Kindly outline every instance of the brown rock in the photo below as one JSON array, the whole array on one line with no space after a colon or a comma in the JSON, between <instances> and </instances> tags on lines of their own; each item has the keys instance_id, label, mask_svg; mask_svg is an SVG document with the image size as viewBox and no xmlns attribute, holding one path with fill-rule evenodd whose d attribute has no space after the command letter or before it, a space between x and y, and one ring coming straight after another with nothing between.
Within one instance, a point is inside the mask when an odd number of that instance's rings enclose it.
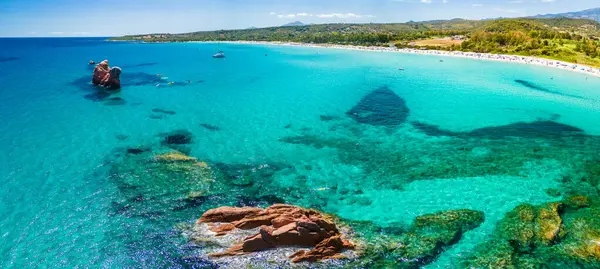
<instances>
[{"instance_id":1,"label":"brown rock","mask_svg":"<svg viewBox=\"0 0 600 269\"><path fill-rule=\"evenodd\" d=\"M290 257L294 263L306 261L311 262L319 261L325 259L336 258L340 258L343 256L338 255L339 253L345 246L344 242L339 235L332 237L328 238L322 241L309 251L308 252L300 251L294 254Z\"/></svg>"},{"instance_id":2,"label":"brown rock","mask_svg":"<svg viewBox=\"0 0 600 269\"><path fill-rule=\"evenodd\" d=\"M108 62L108 60L105 60L101 62L95 67L93 74L92 83L95 85L99 85L106 76L109 73L110 69Z\"/></svg>"},{"instance_id":3,"label":"brown rock","mask_svg":"<svg viewBox=\"0 0 600 269\"><path fill-rule=\"evenodd\" d=\"M291 256L293 262L308 261L317 261L325 259L340 258L339 252L344 249L351 249L355 246L347 240L342 240L340 232L334 223L319 212L285 204L277 204L263 210L258 208L249 208L222 207L207 211L198 222L225 222L227 223L212 227L211 230L223 235L236 228L247 230L260 227L259 232L244 239L242 243L234 246L223 252L209 255L215 257L238 255L255 252L280 246L315 246L311 251L300 251Z\"/></svg>"},{"instance_id":4,"label":"brown rock","mask_svg":"<svg viewBox=\"0 0 600 269\"><path fill-rule=\"evenodd\" d=\"M274 245L266 241L262 238L261 234L258 234L246 239L243 243L243 251L246 252L255 252L275 247Z\"/></svg>"},{"instance_id":5,"label":"brown rock","mask_svg":"<svg viewBox=\"0 0 600 269\"><path fill-rule=\"evenodd\" d=\"M95 85L103 86L107 88L114 89L120 89L120 75L122 71L120 67L109 68L108 60L104 60L97 65L94 70L92 79L92 83Z\"/></svg>"},{"instance_id":6,"label":"brown rock","mask_svg":"<svg viewBox=\"0 0 600 269\"><path fill-rule=\"evenodd\" d=\"M306 221L305 220L301 221L298 221L297 224L300 227L302 227L315 232L319 232L321 228L320 226L315 223L310 221Z\"/></svg>"},{"instance_id":7,"label":"brown rock","mask_svg":"<svg viewBox=\"0 0 600 269\"><path fill-rule=\"evenodd\" d=\"M240 229L245 229L243 230L251 229L259 227L263 225L270 225L273 219L277 217L277 215L273 214L269 214L271 215L258 215L250 217L246 217L237 221L233 221L232 224L236 227Z\"/></svg>"},{"instance_id":8,"label":"brown rock","mask_svg":"<svg viewBox=\"0 0 600 269\"><path fill-rule=\"evenodd\" d=\"M279 228L277 230L273 231L272 235L275 236L280 236L278 235L294 230L292 231L296 231L297 226L295 222L289 224Z\"/></svg>"},{"instance_id":9,"label":"brown rock","mask_svg":"<svg viewBox=\"0 0 600 269\"><path fill-rule=\"evenodd\" d=\"M253 216L264 210L258 208L246 207L239 208L237 207L220 207L218 208L209 210L203 214L199 221L204 223L215 222L231 222L240 220L244 218Z\"/></svg>"},{"instance_id":10,"label":"brown rock","mask_svg":"<svg viewBox=\"0 0 600 269\"><path fill-rule=\"evenodd\" d=\"M562 224L562 220L559 214L560 209L561 211L562 204L558 203L551 203L545 208L540 209L537 221L538 223L538 236L543 245L549 245L555 240L559 233Z\"/></svg>"},{"instance_id":11,"label":"brown rock","mask_svg":"<svg viewBox=\"0 0 600 269\"><path fill-rule=\"evenodd\" d=\"M235 229L235 227L233 224L227 223L222 223L224 224L214 225L210 226L209 230L216 233L216 236L223 236L227 234Z\"/></svg>"},{"instance_id":12,"label":"brown rock","mask_svg":"<svg viewBox=\"0 0 600 269\"><path fill-rule=\"evenodd\" d=\"M278 217L272 220L272 225L274 228L278 228L286 225L295 221L292 217L288 216L280 216L282 217Z\"/></svg>"}]
</instances>

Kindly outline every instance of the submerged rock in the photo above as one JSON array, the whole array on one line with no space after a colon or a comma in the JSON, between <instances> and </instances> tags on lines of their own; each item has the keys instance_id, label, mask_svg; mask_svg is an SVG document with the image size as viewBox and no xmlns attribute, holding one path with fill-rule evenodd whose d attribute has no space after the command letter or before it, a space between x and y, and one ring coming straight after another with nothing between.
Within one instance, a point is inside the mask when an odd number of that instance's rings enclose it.
<instances>
[{"instance_id":1,"label":"submerged rock","mask_svg":"<svg viewBox=\"0 0 600 269\"><path fill-rule=\"evenodd\" d=\"M105 101L104 105L109 106L119 106L124 105L128 102L122 98L120 97L112 97Z\"/></svg>"},{"instance_id":2,"label":"submerged rock","mask_svg":"<svg viewBox=\"0 0 600 269\"><path fill-rule=\"evenodd\" d=\"M484 215L482 211L465 210L455 210L425 215L417 217L412 227L410 228L408 233L404 234L396 244L397 247L393 250L393 255L398 258L399 268L417 268L432 262L446 248L458 242L464 233L477 227L484 221Z\"/></svg>"},{"instance_id":3,"label":"submerged rock","mask_svg":"<svg viewBox=\"0 0 600 269\"><path fill-rule=\"evenodd\" d=\"M205 226L217 236L223 236L229 233L235 233L239 231L259 229L253 234L245 237L241 243L236 244L221 252L209 254L209 256L215 258L229 256L246 255L252 253L275 248L296 246L313 248L307 251L303 249L295 252L289 256L292 262L315 261L343 258L340 252L347 249L353 249L354 245L345 239L335 223L331 218L316 211L284 204L276 204L265 209L248 207L239 208L235 207L221 207L207 211L195 224L196 233L203 231ZM191 241L206 241L197 237L206 238L205 234L191 234Z\"/></svg>"},{"instance_id":4,"label":"submerged rock","mask_svg":"<svg viewBox=\"0 0 600 269\"><path fill-rule=\"evenodd\" d=\"M367 231L366 245L360 258L349 264L348 268L420 268L432 262L445 250L458 242L466 232L479 226L484 220L484 212L465 209L453 210L418 216L409 228L391 228L383 229L369 223L362 222L349 225L355 230Z\"/></svg>"},{"instance_id":5,"label":"submerged rock","mask_svg":"<svg viewBox=\"0 0 600 269\"><path fill-rule=\"evenodd\" d=\"M110 169L110 178L117 186L119 190L119 196L115 203L121 205L119 213L129 216L160 216L155 213L166 213L166 211L181 211L198 205L207 198L203 195L208 193L215 181L213 170L207 163L199 161L195 158L176 151L164 151L160 149L151 150L150 148L137 147L125 149L125 153L118 160L114 161Z\"/></svg>"},{"instance_id":6,"label":"submerged rock","mask_svg":"<svg viewBox=\"0 0 600 269\"><path fill-rule=\"evenodd\" d=\"M320 115L320 120L323 121L332 121L339 120L342 118L338 116L326 115Z\"/></svg>"},{"instance_id":7,"label":"submerged rock","mask_svg":"<svg viewBox=\"0 0 600 269\"><path fill-rule=\"evenodd\" d=\"M405 122L410 110L403 99L387 87L382 87L370 93L364 97L352 108L346 114L357 122L371 125L380 126L395 127Z\"/></svg>"},{"instance_id":8,"label":"submerged rock","mask_svg":"<svg viewBox=\"0 0 600 269\"><path fill-rule=\"evenodd\" d=\"M154 108L153 110L152 108L152 112L157 113L161 113L167 115L174 115L177 113L174 111L161 109L159 108Z\"/></svg>"},{"instance_id":9,"label":"submerged rock","mask_svg":"<svg viewBox=\"0 0 600 269\"><path fill-rule=\"evenodd\" d=\"M552 121L536 121L534 122L521 122L505 125L480 128L467 132L456 132L442 129L438 126L419 122L413 122L412 125L422 132L430 136L444 136L468 138L505 139L509 137L534 138L552 138L576 136L584 136L585 134L584 130L576 127Z\"/></svg>"},{"instance_id":10,"label":"submerged rock","mask_svg":"<svg viewBox=\"0 0 600 269\"><path fill-rule=\"evenodd\" d=\"M193 134L190 132L186 130L178 130L171 132L158 135L164 137L163 143L170 145L178 145L189 144L193 142Z\"/></svg>"},{"instance_id":11,"label":"submerged rock","mask_svg":"<svg viewBox=\"0 0 600 269\"><path fill-rule=\"evenodd\" d=\"M210 131L219 131L222 129L219 127L214 125L203 123L201 124L200 125L200 126Z\"/></svg>"},{"instance_id":12,"label":"submerged rock","mask_svg":"<svg viewBox=\"0 0 600 269\"><path fill-rule=\"evenodd\" d=\"M203 166L207 166L207 164L203 162L198 162L196 158L192 157L191 157L180 152L175 151L173 152L166 153L164 154L156 155L154 158L155 161L170 162L196 162L196 165Z\"/></svg>"},{"instance_id":13,"label":"submerged rock","mask_svg":"<svg viewBox=\"0 0 600 269\"><path fill-rule=\"evenodd\" d=\"M549 89L543 87L535 84L535 83L529 81L516 79L518 80L513 80L517 83L523 86L533 90L547 93L559 95L569 97L580 99L586 99L582 97L574 95L567 94Z\"/></svg>"},{"instance_id":14,"label":"submerged rock","mask_svg":"<svg viewBox=\"0 0 600 269\"><path fill-rule=\"evenodd\" d=\"M491 240L478 246L473 256L465 258L464 265L469 268L544 268L549 265L555 265L561 268L600 268L600 218L597 217L600 212L600 207L592 203L587 197L580 196L561 202L550 203L538 206L524 204L509 212L496 228Z\"/></svg>"},{"instance_id":15,"label":"submerged rock","mask_svg":"<svg viewBox=\"0 0 600 269\"><path fill-rule=\"evenodd\" d=\"M129 148L125 151L129 154L131 154L138 155L143 153L151 150L148 148L138 147L136 148Z\"/></svg>"}]
</instances>

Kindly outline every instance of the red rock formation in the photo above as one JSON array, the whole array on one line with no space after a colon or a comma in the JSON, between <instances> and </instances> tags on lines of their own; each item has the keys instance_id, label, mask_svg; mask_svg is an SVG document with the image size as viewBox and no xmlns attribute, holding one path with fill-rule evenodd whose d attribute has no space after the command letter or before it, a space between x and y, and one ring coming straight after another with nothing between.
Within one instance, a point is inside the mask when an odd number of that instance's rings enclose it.
<instances>
[{"instance_id":1,"label":"red rock formation","mask_svg":"<svg viewBox=\"0 0 600 269\"><path fill-rule=\"evenodd\" d=\"M234 207L220 207L218 208L209 210L205 212L199 220L199 222L207 223L214 222L231 222L239 220L246 217L256 215L263 210L258 208L244 207L240 208Z\"/></svg>"},{"instance_id":2,"label":"red rock formation","mask_svg":"<svg viewBox=\"0 0 600 269\"><path fill-rule=\"evenodd\" d=\"M236 227L229 223L225 223L218 225L214 225L209 227L210 231L215 232L216 234L216 236L223 236L234 230L235 228Z\"/></svg>"},{"instance_id":3,"label":"red rock formation","mask_svg":"<svg viewBox=\"0 0 600 269\"><path fill-rule=\"evenodd\" d=\"M108 60L105 60L101 62L95 67L93 74L92 83L95 85L100 85L102 81L108 74L110 70L110 68L108 64Z\"/></svg>"},{"instance_id":4,"label":"red rock formation","mask_svg":"<svg viewBox=\"0 0 600 269\"><path fill-rule=\"evenodd\" d=\"M347 240L343 240L339 235L336 236L330 237L322 241L314 247L314 248L307 252L303 250L297 252L289 257L292 258L292 262L300 262L305 261L312 262L319 261L325 258L330 259L342 258L344 257L338 253L344 249L353 249L355 246Z\"/></svg>"},{"instance_id":5,"label":"red rock formation","mask_svg":"<svg viewBox=\"0 0 600 269\"><path fill-rule=\"evenodd\" d=\"M112 89L120 89L120 78L121 70L119 67L109 68L108 60L104 60L95 67L93 74L92 82L94 85L98 85Z\"/></svg>"},{"instance_id":6,"label":"red rock formation","mask_svg":"<svg viewBox=\"0 0 600 269\"><path fill-rule=\"evenodd\" d=\"M325 259L343 257L338 253L344 249L351 249L355 246L348 241L342 239L339 231L333 221L316 211L289 205L277 204L265 209L246 207L242 208L228 207L221 207L207 211L198 221L202 223L227 223L220 226L229 225L222 229L210 229L221 235L233 230L232 226L239 229L251 229L260 227L258 234L248 237L240 244L234 246L223 252L209 255L215 257L241 255L281 246L298 246L315 247L309 251L300 251L291 256L293 262L310 261L317 261Z\"/></svg>"}]
</instances>

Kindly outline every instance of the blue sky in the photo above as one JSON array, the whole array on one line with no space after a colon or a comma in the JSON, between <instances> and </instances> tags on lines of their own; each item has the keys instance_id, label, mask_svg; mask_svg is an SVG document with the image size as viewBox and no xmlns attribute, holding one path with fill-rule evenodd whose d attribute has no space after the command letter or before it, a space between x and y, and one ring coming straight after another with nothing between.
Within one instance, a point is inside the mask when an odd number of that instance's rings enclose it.
<instances>
[{"instance_id":1,"label":"blue sky","mask_svg":"<svg viewBox=\"0 0 600 269\"><path fill-rule=\"evenodd\" d=\"M111 36L129 34L165 32L174 33L192 31L274 26L298 20L307 23L346 22L399 22L457 18L476 19L500 17L513 17L583 10L600 6L600 0L100 0L0 0L0 36Z\"/></svg>"}]
</instances>

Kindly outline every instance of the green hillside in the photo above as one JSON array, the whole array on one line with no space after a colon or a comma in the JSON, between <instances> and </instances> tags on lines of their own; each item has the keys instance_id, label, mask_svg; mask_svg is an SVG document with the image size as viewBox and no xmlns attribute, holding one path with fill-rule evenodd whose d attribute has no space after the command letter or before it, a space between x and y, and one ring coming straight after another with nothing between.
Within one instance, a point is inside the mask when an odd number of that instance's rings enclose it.
<instances>
[{"instance_id":1,"label":"green hillside","mask_svg":"<svg viewBox=\"0 0 600 269\"><path fill-rule=\"evenodd\" d=\"M157 34L135 35L115 38L111 40L124 40L154 42L217 41L270 41L316 43L326 43L352 45L387 46L394 44L399 47L423 48L428 49L453 50L537 56L596 66L600 66L600 23L593 20L561 18L520 18L514 19L480 20L465 20L461 19L385 24L325 24L234 30L206 31L178 34ZM435 40L446 40L451 37L460 40L449 45L436 45Z\"/></svg>"}]
</instances>

